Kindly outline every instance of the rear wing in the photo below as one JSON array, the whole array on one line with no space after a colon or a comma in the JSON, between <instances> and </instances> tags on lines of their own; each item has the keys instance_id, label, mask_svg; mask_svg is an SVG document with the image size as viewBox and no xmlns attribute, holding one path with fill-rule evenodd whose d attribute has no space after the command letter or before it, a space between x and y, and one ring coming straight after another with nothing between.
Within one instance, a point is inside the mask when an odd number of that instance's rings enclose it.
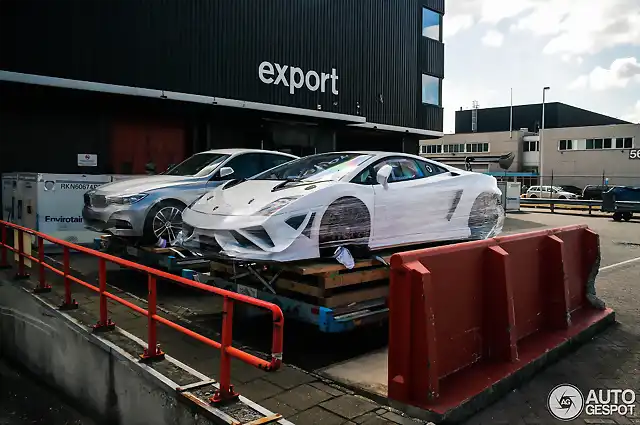
<instances>
[{"instance_id":1,"label":"rear wing","mask_svg":"<svg viewBox=\"0 0 640 425\"><path fill-rule=\"evenodd\" d=\"M505 170L509 169L513 162L515 158L514 152L511 152L506 154L493 156L487 155L469 155L465 156L465 171L472 171L471 163L476 161L486 163L498 163L500 167ZM429 156L428 159L440 162L446 163L447 161L451 161L451 157L433 157Z\"/></svg>"}]
</instances>

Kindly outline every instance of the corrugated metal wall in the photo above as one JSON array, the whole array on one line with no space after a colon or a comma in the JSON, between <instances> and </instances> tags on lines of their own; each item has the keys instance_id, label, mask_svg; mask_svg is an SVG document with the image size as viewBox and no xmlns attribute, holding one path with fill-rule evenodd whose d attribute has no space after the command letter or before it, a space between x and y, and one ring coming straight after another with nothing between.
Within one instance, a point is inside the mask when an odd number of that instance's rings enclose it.
<instances>
[{"instance_id":1,"label":"corrugated metal wall","mask_svg":"<svg viewBox=\"0 0 640 425\"><path fill-rule=\"evenodd\" d=\"M441 111L420 111L420 78L416 74L419 67L441 76L443 68L443 48L441 43L424 41L420 33L421 10L415 0L112 0L63 0L46 2L39 0L1 0L0 5L0 28L2 39L13 42L0 44L0 69L77 79L201 94L305 108L367 116L368 121L410 127L441 128ZM286 86L262 83L258 77L258 66L263 61L299 67L305 71L330 72L337 69L339 95L332 95L330 85L326 93L314 92L304 87L291 94ZM427 0L421 2L436 10L444 9L444 0Z\"/></svg>"}]
</instances>

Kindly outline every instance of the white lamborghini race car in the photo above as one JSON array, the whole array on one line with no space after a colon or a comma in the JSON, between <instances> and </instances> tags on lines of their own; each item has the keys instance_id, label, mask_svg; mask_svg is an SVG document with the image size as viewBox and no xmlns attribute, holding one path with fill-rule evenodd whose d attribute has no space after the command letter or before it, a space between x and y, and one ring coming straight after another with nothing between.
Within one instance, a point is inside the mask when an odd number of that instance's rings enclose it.
<instances>
[{"instance_id":1,"label":"white lamborghini race car","mask_svg":"<svg viewBox=\"0 0 640 425\"><path fill-rule=\"evenodd\" d=\"M268 170L249 179L233 180L207 193L190 205L183 213L184 226L177 243L205 253L214 252L239 259L289 261L332 256L338 247L349 248L355 255L360 249L366 252L394 246L438 241L489 238L501 232L504 220L504 212L496 179L491 176L462 170L414 155L383 152L334 152L314 155L298 159Z\"/></svg>"}]
</instances>

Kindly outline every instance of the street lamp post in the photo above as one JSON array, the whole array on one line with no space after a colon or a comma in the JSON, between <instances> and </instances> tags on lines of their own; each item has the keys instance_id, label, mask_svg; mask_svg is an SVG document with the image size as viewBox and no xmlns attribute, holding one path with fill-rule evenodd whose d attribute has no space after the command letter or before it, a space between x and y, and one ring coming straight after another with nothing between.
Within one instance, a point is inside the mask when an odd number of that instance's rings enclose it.
<instances>
[{"instance_id":1,"label":"street lamp post","mask_svg":"<svg viewBox=\"0 0 640 425\"><path fill-rule=\"evenodd\" d=\"M540 186L542 192L543 178L543 152L542 154L543 146L543 137L545 125L545 107L546 91L551 89L548 87L544 87L542 95L542 115L541 126L540 130L538 146L539 154L539 166Z\"/></svg>"}]
</instances>

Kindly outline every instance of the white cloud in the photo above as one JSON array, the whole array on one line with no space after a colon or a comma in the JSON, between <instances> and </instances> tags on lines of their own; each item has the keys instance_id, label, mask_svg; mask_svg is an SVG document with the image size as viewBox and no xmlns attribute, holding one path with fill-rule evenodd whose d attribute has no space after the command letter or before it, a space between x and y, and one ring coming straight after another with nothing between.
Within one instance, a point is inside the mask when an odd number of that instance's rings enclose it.
<instances>
[{"instance_id":1,"label":"white cloud","mask_svg":"<svg viewBox=\"0 0 640 425\"><path fill-rule=\"evenodd\" d=\"M461 15L447 16L443 25L443 36L445 39L449 37L453 36L461 31L470 28L474 24L474 20L472 15L468 14L463 14Z\"/></svg>"},{"instance_id":2,"label":"white cloud","mask_svg":"<svg viewBox=\"0 0 640 425\"><path fill-rule=\"evenodd\" d=\"M635 105L634 107L629 114L623 116L621 119L634 123L640 124L640 100L638 100Z\"/></svg>"},{"instance_id":3,"label":"white cloud","mask_svg":"<svg viewBox=\"0 0 640 425\"><path fill-rule=\"evenodd\" d=\"M583 63L583 57L579 56L574 57L568 54L563 54L561 57L562 61L571 64L575 64L579 65Z\"/></svg>"},{"instance_id":4,"label":"white cloud","mask_svg":"<svg viewBox=\"0 0 640 425\"><path fill-rule=\"evenodd\" d=\"M606 0L600 1L570 0L457 0L449 3L445 24L450 19L456 19L460 15L470 16L475 20L494 26L505 20L514 20L510 27L511 31L519 31L531 33L536 36L549 38L543 50L546 54L563 55L568 58L590 54L596 54L604 49L624 45L640 46L640 0Z\"/></svg>"},{"instance_id":5,"label":"white cloud","mask_svg":"<svg viewBox=\"0 0 640 425\"><path fill-rule=\"evenodd\" d=\"M635 81L640 82L640 62L633 56L628 58L620 58L613 61L609 69L605 69L601 67L597 67L587 75L580 76L569 85L569 89L577 89L590 88L593 90L600 91L615 88L623 88Z\"/></svg>"},{"instance_id":6,"label":"white cloud","mask_svg":"<svg viewBox=\"0 0 640 425\"><path fill-rule=\"evenodd\" d=\"M488 31L482 39L482 43L487 46L494 47L500 47L503 43L504 39L504 35L500 32L492 29Z\"/></svg>"}]
</instances>

